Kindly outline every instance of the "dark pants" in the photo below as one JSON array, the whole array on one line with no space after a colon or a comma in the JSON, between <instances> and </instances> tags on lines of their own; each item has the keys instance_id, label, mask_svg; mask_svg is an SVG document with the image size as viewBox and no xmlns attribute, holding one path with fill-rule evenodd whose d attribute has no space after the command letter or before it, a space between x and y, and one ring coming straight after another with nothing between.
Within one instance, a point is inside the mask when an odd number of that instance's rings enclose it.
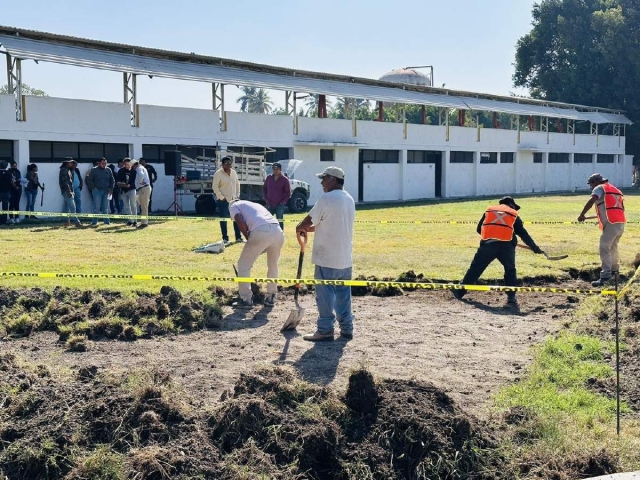
<instances>
[{"instance_id":1,"label":"dark pants","mask_svg":"<svg viewBox=\"0 0 640 480\"><path fill-rule=\"evenodd\" d=\"M495 241L497 242L484 243L480 245L473 259L471 264L462 281L463 285L474 285L491 262L496 259L504 266L504 280L505 286L517 286L517 278L515 260L515 247L511 242L507 242Z\"/></svg>"},{"instance_id":2,"label":"dark pants","mask_svg":"<svg viewBox=\"0 0 640 480\"><path fill-rule=\"evenodd\" d=\"M284 231L284 223L283 219L284 215L284 205L278 205L274 207L268 207L269 212L276 217L279 221L280 228Z\"/></svg>"},{"instance_id":3,"label":"dark pants","mask_svg":"<svg viewBox=\"0 0 640 480\"><path fill-rule=\"evenodd\" d=\"M152 201L153 191L156 189L153 187L153 183L155 183L154 181L152 184L152 188L149 199L149 203L148 212L151 213L152 211Z\"/></svg>"},{"instance_id":4,"label":"dark pants","mask_svg":"<svg viewBox=\"0 0 640 480\"><path fill-rule=\"evenodd\" d=\"M218 214L221 218L229 218L230 214L229 209L229 203L225 200L216 200L216 203ZM220 222L220 226L222 237L224 241L228 241L227 220L221 221ZM242 236L239 228L235 221L233 225L235 236L235 240L238 241L242 239Z\"/></svg>"},{"instance_id":5,"label":"dark pants","mask_svg":"<svg viewBox=\"0 0 640 480\"><path fill-rule=\"evenodd\" d=\"M3 211L7 211L9 209L10 197L10 193L8 192L6 193L0 193L0 203ZM7 224L8 216L7 214L4 214L0 215L0 224Z\"/></svg>"},{"instance_id":6,"label":"dark pants","mask_svg":"<svg viewBox=\"0 0 640 480\"><path fill-rule=\"evenodd\" d=\"M10 196L9 209L15 211L20 211L20 204L22 189L20 188L19 190L15 190L11 192ZM9 218L17 219L19 218L19 214L11 214Z\"/></svg>"}]
</instances>

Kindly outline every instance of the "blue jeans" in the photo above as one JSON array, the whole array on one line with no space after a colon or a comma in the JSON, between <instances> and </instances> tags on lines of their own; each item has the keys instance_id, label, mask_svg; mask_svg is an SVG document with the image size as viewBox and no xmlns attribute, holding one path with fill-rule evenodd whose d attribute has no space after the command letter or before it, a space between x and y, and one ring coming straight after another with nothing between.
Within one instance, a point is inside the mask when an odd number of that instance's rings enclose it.
<instances>
[{"instance_id":1,"label":"blue jeans","mask_svg":"<svg viewBox=\"0 0 640 480\"><path fill-rule=\"evenodd\" d=\"M28 211L34 212L34 209L37 196L38 190L29 190L25 188L25 193L27 202L26 209Z\"/></svg>"},{"instance_id":2,"label":"blue jeans","mask_svg":"<svg viewBox=\"0 0 640 480\"><path fill-rule=\"evenodd\" d=\"M316 285L315 289L316 295L316 299L319 315L317 322L317 333L326 334L334 332L334 324L337 317L340 328L342 333L349 334L353 334L353 315L351 311L351 287L345 286L321 285ZM347 280L351 279L352 273L352 268L337 269L315 265L314 279L333 280Z\"/></svg>"},{"instance_id":3,"label":"blue jeans","mask_svg":"<svg viewBox=\"0 0 640 480\"><path fill-rule=\"evenodd\" d=\"M96 188L92 190L92 194L94 207L94 214L102 213L107 214L109 213L108 208L109 204L108 197L108 190L100 190ZM104 217L104 224L110 224L110 221L108 217ZM94 218L92 221L92 225L97 225L98 221L98 218Z\"/></svg>"},{"instance_id":4,"label":"blue jeans","mask_svg":"<svg viewBox=\"0 0 640 480\"><path fill-rule=\"evenodd\" d=\"M79 187L74 187L74 200L76 208L76 212L78 213L82 213L82 208L81 191Z\"/></svg>"},{"instance_id":5,"label":"blue jeans","mask_svg":"<svg viewBox=\"0 0 640 480\"><path fill-rule=\"evenodd\" d=\"M65 204L65 208L67 212L67 213L74 214L76 213L75 206L75 204L73 196L62 194ZM78 224L80 223L79 219L75 216L69 216L67 221L73 221L74 223Z\"/></svg>"},{"instance_id":6,"label":"blue jeans","mask_svg":"<svg viewBox=\"0 0 640 480\"><path fill-rule=\"evenodd\" d=\"M283 220L284 214L284 210L285 206L281 204L274 207L269 207L268 209L270 213L276 217L279 221L280 226L283 231L284 229L284 224Z\"/></svg>"}]
</instances>

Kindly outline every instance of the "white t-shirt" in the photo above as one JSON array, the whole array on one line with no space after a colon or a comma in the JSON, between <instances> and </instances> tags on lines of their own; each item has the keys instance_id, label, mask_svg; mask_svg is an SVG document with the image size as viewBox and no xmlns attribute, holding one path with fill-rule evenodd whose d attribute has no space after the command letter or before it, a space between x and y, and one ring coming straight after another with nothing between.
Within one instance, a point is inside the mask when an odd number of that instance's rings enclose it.
<instances>
[{"instance_id":1,"label":"white t-shirt","mask_svg":"<svg viewBox=\"0 0 640 480\"><path fill-rule=\"evenodd\" d=\"M278 221L266 208L259 204L247 201L239 200L229 207L230 217L233 221L237 214L241 214L250 232L263 225L268 224L278 224Z\"/></svg>"},{"instance_id":2,"label":"white t-shirt","mask_svg":"<svg viewBox=\"0 0 640 480\"><path fill-rule=\"evenodd\" d=\"M319 266L338 269L352 268L353 230L355 211L355 203L350 194L343 190L339 189L321 195L309 213L315 229L312 256L312 263Z\"/></svg>"}]
</instances>

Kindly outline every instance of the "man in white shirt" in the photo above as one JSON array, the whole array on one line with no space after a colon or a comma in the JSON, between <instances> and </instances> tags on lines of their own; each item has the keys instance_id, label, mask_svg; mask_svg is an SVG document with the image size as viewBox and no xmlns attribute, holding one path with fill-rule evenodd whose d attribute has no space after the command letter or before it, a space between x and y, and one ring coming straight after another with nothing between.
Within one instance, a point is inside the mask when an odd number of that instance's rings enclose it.
<instances>
[{"instance_id":1,"label":"man in white shirt","mask_svg":"<svg viewBox=\"0 0 640 480\"><path fill-rule=\"evenodd\" d=\"M266 252L268 269L267 274L268 278L278 278L278 264L282 247L284 243L284 235L276 218L272 216L266 208L259 204L241 200L232 200L229 206L230 216L247 240L238 261L238 276L243 277L249 277L254 263L261 254ZM250 283L239 283L239 290L240 300L232 305L239 308L251 308L253 304ZM276 300L277 284L270 282L267 286L267 294L264 301L265 306L273 306Z\"/></svg>"},{"instance_id":2,"label":"man in white shirt","mask_svg":"<svg viewBox=\"0 0 640 480\"><path fill-rule=\"evenodd\" d=\"M314 279L331 280L348 280L352 278L353 231L355 212L355 204L353 199L344 189L344 171L337 167L327 167L318 177L322 179L321 183L324 193L319 198L305 219L295 229L303 236L315 231L312 255L312 261L315 265ZM337 316L342 338L349 340L353 338L353 315L351 311L351 288L347 286L316 285L316 299L319 312L316 332L302 337L308 341L334 340L334 324Z\"/></svg>"},{"instance_id":3,"label":"man in white shirt","mask_svg":"<svg viewBox=\"0 0 640 480\"><path fill-rule=\"evenodd\" d=\"M148 213L149 201L152 189L150 179L146 168L136 161L132 164L131 169L135 171L135 187L137 194L138 202L141 207L141 223L138 228L143 229L148 226Z\"/></svg>"},{"instance_id":4,"label":"man in white shirt","mask_svg":"<svg viewBox=\"0 0 640 480\"><path fill-rule=\"evenodd\" d=\"M232 157L223 157L221 161L222 168L217 169L212 180L212 188L216 197L216 204L219 217L224 220L220 220L220 227L223 240L226 244L229 242L227 230L227 222L226 218L229 217L229 204L232 200L240 198L240 184L236 172L231 167L232 161ZM236 242L243 242L242 238L238 225L234 222L233 224Z\"/></svg>"}]
</instances>

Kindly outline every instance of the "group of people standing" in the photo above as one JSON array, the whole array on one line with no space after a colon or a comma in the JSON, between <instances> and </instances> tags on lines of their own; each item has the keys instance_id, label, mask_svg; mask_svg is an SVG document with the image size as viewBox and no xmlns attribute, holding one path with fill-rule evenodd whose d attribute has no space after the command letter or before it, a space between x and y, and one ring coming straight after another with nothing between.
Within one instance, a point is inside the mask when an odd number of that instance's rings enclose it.
<instances>
[{"instance_id":1,"label":"group of people standing","mask_svg":"<svg viewBox=\"0 0 640 480\"><path fill-rule=\"evenodd\" d=\"M17 164L14 160L10 164L4 160L0 162L0 202L3 210L18 211L21 198L23 185L26 180L22 178L21 172L17 169ZM15 214L2 214L0 217L0 224L15 224L20 223L19 215Z\"/></svg>"},{"instance_id":2,"label":"group of people standing","mask_svg":"<svg viewBox=\"0 0 640 480\"><path fill-rule=\"evenodd\" d=\"M76 214L82 212L81 193L84 186L88 188L93 201L93 214L109 214L109 204L115 198L116 209L110 213L121 213L134 216L126 225L143 229L147 227L152 184L149 173L141 161L133 161L129 158L125 158L120 161L118 169L108 167L106 158L99 159L87 173L84 182L77 168L78 162L69 156L62 163L59 170L59 185L67 213L71 214L66 225L83 226ZM140 226L137 222L137 202L140 206ZM97 226L99 218L92 218L91 226ZM110 224L109 216L103 218L104 225Z\"/></svg>"}]
</instances>

